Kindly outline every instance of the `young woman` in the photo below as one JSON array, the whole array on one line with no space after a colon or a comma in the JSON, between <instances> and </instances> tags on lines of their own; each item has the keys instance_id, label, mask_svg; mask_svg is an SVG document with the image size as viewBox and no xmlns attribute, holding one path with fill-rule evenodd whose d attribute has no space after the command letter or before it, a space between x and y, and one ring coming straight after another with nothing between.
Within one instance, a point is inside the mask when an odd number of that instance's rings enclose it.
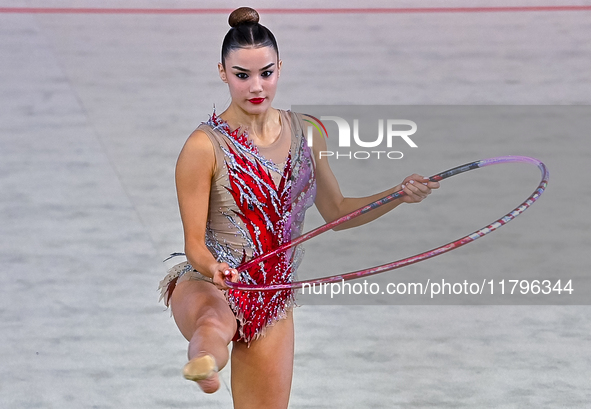
<instances>
[{"instance_id":1,"label":"young woman","mask_svg":"<svg viewBox=\"0 0 591 409\"><path fill-rule=\"evenodd\" d=\"M306 209L314 203L325 220L331 221L379 198L403 188L406 195L391 203L350 221L342 228L349 228L369 222L402 203L418 203L440 185L416 174L406 177L401 185L369 197L344 199L326 158L319 158L318 152L326 149L325 141L317 134L310 149L303 134L300 115L276 109L271 105L276 92L282 64L274 35L258 22L258 12L249 8L239 8L229 16L230 29L223 41L221 62L218 66L220 78L228 85L232 102L220 116L215 114L190 135L179 156L176 171L177 191L184 231L186 262L174 267L161 284L163 297L170 306L179 329L189 342L188 362L184 369L184 377L197 382L206 393L216 392L220 384L217 373L229 360L228 344L232 341L232 393L235 408L287 408L293 372L294 332L292 313L294 295L292 291L250 292L229 289L225 280L262 284L290 282L301 255L297 248L239 274L235 268L252 258L270 251L300 234Z\"/></svg>"}]
</instances>

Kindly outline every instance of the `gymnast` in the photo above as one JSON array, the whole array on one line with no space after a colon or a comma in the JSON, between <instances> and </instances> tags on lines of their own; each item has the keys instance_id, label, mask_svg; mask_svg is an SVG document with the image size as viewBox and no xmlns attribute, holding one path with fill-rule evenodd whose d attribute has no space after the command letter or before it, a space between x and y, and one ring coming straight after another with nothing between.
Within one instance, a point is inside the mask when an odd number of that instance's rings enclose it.
<instances>
[{"instance_id":1,"label":"gymnast","mask_svg":"<svg viewBox=\"0 0 591 409\"><path fill-rule=\"evenodd\" d=\"M294 355L293 290L265 291L242 291L229 288L225 280L253 284L273 284L291 282L303 252L297 246L239 274L236 268L248 260L270 251L300 235L306 209L315 204L323 218L329 222L388 194L403 189L406 195L339 226L349 228L372 221L402 203L419 203L440 185L416 174L406 177L401 184L375 195L359 198L344 198L326 157L320 158L318 152L326 150L326 141L316 132L310 148L304 135L301 115L272 107L282 66L275 37L267 28L259 24L259 14L251 8L241 7L229 15L230 29L223 40L219 76L228 86L231 98L228 108L219 115L215 112L190 135L180 153L176 168L177 194L184 232L186 261L172 268L160 285L165 304L170 306L177 326L188 341L188 362L183 369L184 377L197 383L205 393L214 393L220 386L218 372L231 360L231 387L234 408L287 408L292 380ZM228 344L233 342L230 359Z\"/></svg>"}]
</instances>

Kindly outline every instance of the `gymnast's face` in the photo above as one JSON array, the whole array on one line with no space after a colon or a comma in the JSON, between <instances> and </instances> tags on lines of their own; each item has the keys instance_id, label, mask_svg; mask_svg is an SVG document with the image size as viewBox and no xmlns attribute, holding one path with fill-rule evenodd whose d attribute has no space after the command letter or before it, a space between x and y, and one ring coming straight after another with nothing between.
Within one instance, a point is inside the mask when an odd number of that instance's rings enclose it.
<instances>
[{"instance_id":1,"label":"gymnast's face","mask_svg":"<svg viewBox=\"0 0 591 409\"><path fill-rule=\"evenodd\" d=\"M220 77L229 87L232 103L236 104L246 112L250 114L261 114L270 108L275 95L282 62L278 58L276 51L271 47L267 47L235 49L229 53L225 59L225 68L220 62L218 66Z\"/></svg>"}]
</instances>

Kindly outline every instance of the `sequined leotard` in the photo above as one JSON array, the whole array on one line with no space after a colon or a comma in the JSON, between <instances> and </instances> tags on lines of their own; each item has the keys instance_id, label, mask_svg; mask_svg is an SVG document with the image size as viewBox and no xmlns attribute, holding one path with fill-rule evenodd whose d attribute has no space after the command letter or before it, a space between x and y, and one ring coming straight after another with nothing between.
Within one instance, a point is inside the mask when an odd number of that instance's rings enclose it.
<instances>
[{"instance_id":1,"label":"sequined leotard","mask_svg":"<svg viewBox=\"0 0 591 409\"><path fill-rule=\"evenodd\" d=\"M234 268L251 259L274 249L302 233L305 210L313 204L316 189L313 158L302 132L301 119L298 115L288 111L280 111L281 134L272 145L265 147L255 146L244 131L237 130L231 131L228 124L213 114L207 122L201 124L197 129L206 133L214 146L216 167L212 180L206 236L206 245L219 262L225 262ZM234 340L249 342L263 334L267 326L286 316L287 311L294 305L294 294L292 290L258 292L231 290L226 290L226 298L239 323L238 333ZM240 282L256 284L273 284L293 281L295 272L304 250L297 247L241 273ZM176 283L188 279L205 279L186 262L174 267L161 283L162 296L167 305Z\"/></svg>"}]
</instances>

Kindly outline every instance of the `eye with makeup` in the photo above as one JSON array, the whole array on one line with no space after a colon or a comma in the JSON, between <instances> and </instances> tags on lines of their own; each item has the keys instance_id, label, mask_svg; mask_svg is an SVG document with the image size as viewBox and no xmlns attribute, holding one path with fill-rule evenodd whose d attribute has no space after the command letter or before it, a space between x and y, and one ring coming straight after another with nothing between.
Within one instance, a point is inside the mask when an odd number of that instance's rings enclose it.
<instances>
[{"instance_id":1,"label":"eye with makeup","mask_svg":"<svg viewBox=\"0 0 591 409\"><path fill-rule=\"evenodd\" d=\"M273 73L275 71L269 70L262 72L261 75L264 79L265 78L270 77Z\"/></svg>"},{"instance_id":2,"label":"eye with makeup","mask_svg":"<svg viewBox=\"0 0 591 409\"><path fill-rule=\"evenodd\" d=\"M247 79L248 77L249 76L245 73L243 72L239 72L234 75L240 79Z\"/></svg>"}]
</instances>

